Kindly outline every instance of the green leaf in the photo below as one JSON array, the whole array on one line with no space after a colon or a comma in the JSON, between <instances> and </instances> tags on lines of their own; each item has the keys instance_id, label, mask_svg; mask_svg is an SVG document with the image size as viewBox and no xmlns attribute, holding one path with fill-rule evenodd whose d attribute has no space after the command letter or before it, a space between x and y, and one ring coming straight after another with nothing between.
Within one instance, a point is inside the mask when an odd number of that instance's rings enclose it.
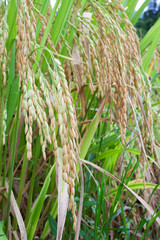
<instances>
[{"instance_id":1,"label":"green leaf","mask_svg":"<svg viewBox=\"0 0 160 240\"><path fill-rule=\"evenodd\" d=\"M104 159L103 164L102 166L105 170L111 172L109 173L113 173L113 172L115 168L115 166L121 154L123 153L124 149L118 149L122 147L121 146L120 144L116 146L115 149L109 149L109 150L104 153L106 153L105 156L105 161ZM107 177L106 179L108 179Z\"/></svg>"},{"instance_id":2,"label":"green leaf","mask_svg":"<svg viewBox=\"0 0 160 240\"><path fill-rule=\"evenodd\" d=\"M75 0L62 0L61 6L57 14L55 21L55 23L51 31L51 39L53 42L55 46L56 46L58 42L64 26L66 23L69 17L74 1Z\"/></svg>"},{"instance_id":3,"label":"green leaf","mask_svg":"<svg viewBox=\"0 0 160 240\"><path fill-rule=\"evenodd\" d=\"M60 37L63 29L65 25L66 24L70 14L74 1L75 0L62 0L61 6L55 18L55 22L51 31L51 39L55 47L56 47ZM44 73L47 67L47 65L44 59L43 64L43 69ZM50 60L50 56L47 52L46 54L46 56L48 63ZM49 46L48 47L49 49L53 49Z\"/></svg>"},{"instance_id":4,"label":"green leaf","mask_svg":"<svg viewBox=\"0 0 160 240\"><path fill-rule=\"evenodd\" d=\"M9 68L8 80L7 89L7 94L6 99L8 99L11 87L15 77L15 44L13 44L11 54L11 58Z\"/></svg>"},{"instance_id":5,"label":"green leaf","mask_svg":"<svg viewBox=\"0 0 160 240\"><path fill-rule=\"evenodd\" d=\"M125 8L126 7L129 1L130 0L123 0L122 4Z\"/></svg>"},{"instance_id":6,"label":"green leaf","mask_svg":"<svg viewBox=\"0 0 160 240\"><path fill-rule=\"evenodd\" d=\"M127 16L128 14L129 20L131 18L135 10L136 6L138 2L138 0L131 0L129 1L128 2L127 7L128 7L126 11Z\"/></svg>"},{"instance_id":7,"label":"green leaf","mask_svg":"<svg viewBox=\"0 0 160 240\"><path fill-rule=\"evenodd\" d=\"M7 240L7 238L3 230L4 222L5 221L0 221L0 240Z\"/></svg>"},{"instance_id":8,"label":"green leaf","mask_svg":"<svg viewBox=\"0 0 160 240\"><path fill-rule=\"evenodd\" d=\"M143 4L142 5L138 10L133 16L131 19L132 24L135 25L142 14L147 5L149 4L150 0L145 0Z\"/></svg>"},{"instance_id":9,"label":"green leaf","mask_svg":"<svg viewBox=\"0 0 160 240\"><path fill-rule=\"evenodd\" d=\"M73 34L75 30L73 29L74 30L70 31L69 37L66 39L65 39L70 47L74 46L73 45L74 38L74 34ZM81 2L81 9L79 14L82 15L86 6L86 2L87 1L83 0ZM66 46L64 45L62 49L61 54L67 56L68 52L68 50ZM78 26L79 22L78 18L77 18L74 25L75 25L76 29Z\"/></svg>"},{"instance_id":10,"label":"green leaf","mask_svg":"<svg viewBox=\"0 0 160 240\"><path fill-rule=\"evenodd\" d=\"M106 134L111 136L107 136L103 137L103 141L102 144L101 149L108 147L112 147L111 146L113 147L113 145L116 145L120 143L120 137L121 137L119 132L120 131L116 129L114 130L109 133ZM99 143L100 139L95 143L97 144L93 144L93 146L89 149L88 153L90 154L91 153L99 152ZM127 137L131 135L131 131L127 130L126 135ZM115 134L112 133L114 132Z\"/></svg>"},{"instance_id":11,"label":"green leaf","mask_svg":"<svg viewBox=\"0 0 160 240\"><path fill-rule=\"evenodd\" d=\"M50 1L48 0L43 0L43 1L40 13L44 16L45 16L48 6L48 5ZM39 36L40 31L42 24L38 18L36 25L36 42Z\"/></svg>"},{"instance_id":12,"label":"green leaf","mask_svg":"<svg viewBox=\"0 0 160 240\"><path fill-rule=\"evenodd\" d=\"M46 196L48 188L50 183L51 175L55 166L55 164L54 164L48 174L46 178L42 188L35 205L34 206L28 223L27 228L27 232L28 240L32 240L35 233L35 232L37 225L42 209Z\"/></svg>"},{"instance_id":13,"label":"green leaf","mask_svg":"<svg viewBox=\"0 0 160 240\"><path fill-rule=\"evenodd\" d=\"M152 27L147 33L144 37L140 42L140 48L142 54L148 46L149 46L156 36L160 34L160 18L158 18L158 19L154 25Z\"/></svg>"},{"instance_id":14,"label":"green leaf","mask_svg":"<svg viewBox=\"0 0 160 240\"><path fill-rule=\"evenodd\" d=\"M8 53L9 51L10 50L15 39L17 34L17 25L16 21L17 15L17 7L16 0L10 0L9 3L8 9L7 22L9 29L7 42L6 40L6 46Z\"/></svg>"},{"instance_id":15,"label":"green leaf","mask_svg":"<svg viewBox=\"0 0 160 240\"><path fill-rule=\"evenodd\" d=\"M56 217L58 213L58 198L56 198L54 204L51 209L50 215L54 218L56 218ZM48 230L49 232L50 225L49 227L49 223L47 220L47 223L46 223L41 236L43 238L45 238L47 234Z\"/></svg>"},{"instance_id":16,"label":"green leaf","mask_svg":"<svg viewBox=\"0 0 160 240\"><path fill-rule=\"evenodd\" d=\"M7 127L8 129L11 120L15 112L16 106L17 106L18 98L20 93L19 88L19 79L18 76L16 80L12 82L12 85L10 93L8 98L7 107Z\"/></svg>"},{"instance_id":17,"label":"green leaf","mask_svg":"<svg viewBox=\"0 0 160 240\"><path fill-rule=\"evenodd\" d=\"M149 229L152 225L156 219L156 218L160 216L160 209L156 212L158 213L153 214L155 215L153 216L152 217L147 225L147 226L141 238L141 240L145 239L146 234L148 233Z\"/></svg>"},{"instance_id":18,"label":"green leaf","mask_svg":"<svg viewBox=\"0 0 160 240\"><path fill-rule=\"evenodd\" d=\"M128 152L132 153L136 155L140 155L140 151L135 149L127 149L127 153Z\"/></svg>"},{"instance_id":19,"label":"green leaf","mask_svg":"<svg viewBox=\"0 0 160 240\"><path fill-rule=\"evenodd\" d=\"M96 201L95 200L93 201L85 201L83 205L84 207L88 207L95 206L96 205Z\"/></svg>"},{"instance_id":20,"label":"green leaf","mask_svg":"<svg viewBox=\"0 0 160 240\"><path fill-rule=\"evenodd\" d=\"M113 149L109 150L106 150L108 151L104 152L97 157L94 161L100 160L110 156L112 156L118 153L119 154L120 154L125 150L123 149Z\"/></svg>"},{"instance_id":21,"label":"green leaf","mask_svg":"<svg viewBox=\"0 0 160 240\"><path fill-rule=\"evenodd\" d=\"M143 63L143 67L144 71L148 71L147 70L153 57L155 49L156 49L158 42L160 38L160 31L159 29L155 35L154 39L151 44L148 50L144 60ZM159 28L160 30L160 26L159 24Z\"/></svg>"},{"instance_id":22,"label":"green leaf","mask_svg":"<svg viewBox=\"0 0 160 240\"><path fill-rule=\"evenodd\" d=\"M46 28L42 39L40 45L40 47L44 47L45 44L49 33L54 19L56 11L58 7L58 5L60 1L61 0L57 0L55 5L53 9L52 10L48 23ZM40 60L43 48L41 48L37 53L35 61L37 63L33 65L33 69L35 73L36 72L38 65L38 64Z\"/></svg>"},{"instance_id":23,"label":"green leaf","mask_svg":"<svg viewBox=\"0 0 160 240\"><path fill-rule=\"evenodd\" d=\"M144 183L140 180L136 180L138 181L132 181L127 184L127 185L130 189L135 190L144 189ZM158 186L158 188L156 184L152 184L147 182L145 184L145 189L155 189L153 188L157 187L157 189L160 189L160 186ZM106 199L107 198L111 196L116 194L118 190L118 188L115 189L106 195ZM126 189L122 190L124 191L128 190Z\"/></svg>"},{"instance_id":24,"label":"green leaf","mask_svg":"<svg viewBox=\"0 0 160 240\"><path fill-rule=\"evenodd\" d=\"M88 129L83 138L81 144L80 157L80 158L84 159L87 153L93 138L99 124L101 115L104 107L107 96L107 93L105 99L103 99L103 100L97 112L97 113L92 122L88 128Z\"/></svg>"},{"instance_id":25,"label":"green leaf","mask_svg":"<svg viewBox=\"0 0 160 240\"><path fill-rule=\"evenodd\" d=\"M126 217L125 216L123 204L122 199L120 199L121 208L122 218L123 224L125 235L125 239L128 240L129 240L129 231L127 231Z\"/></svg>"},{"instance_id":26,"label":"green leaf","mask_svg":"<svg viewBox=\"0 0 160 240\"><path fill-rule=\"evenodd\" d=\"M152 104L151 106L153 107L159 104L160 104L160 101L157 102Z\"/></svg>"},{"instance_id":27,"label":"green leaf","mask_svg":"<svg viewBox=\"0 0 160 240\"><path fill-rule=\"evenodd\" d=\"M48 217L47 215L49 223L51 230L52 233L55 238L57 234L57 223L55 219L49 214L48 213Z\"/></svg>"}]
</instances>

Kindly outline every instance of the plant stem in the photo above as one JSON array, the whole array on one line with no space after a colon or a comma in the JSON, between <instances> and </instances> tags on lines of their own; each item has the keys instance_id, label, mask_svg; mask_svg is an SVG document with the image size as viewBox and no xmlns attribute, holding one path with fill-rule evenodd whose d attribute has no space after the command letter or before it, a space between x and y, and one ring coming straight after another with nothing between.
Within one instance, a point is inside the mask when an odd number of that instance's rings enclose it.
<instances>
[{"instance_id":1,"label":"plant stem","mask_svg":"<svg viewBox=\"0 0 160 240\"><path fill-rule=\"evenodd\" d=\"M9 188L8 193L7 210L7 218L6 231L8 236L9 221L10 209L11 192L13 183L13 173L15 160L16 146L16 142L18 133L19 121L19 117L20 101L20 97L21 97L19 93L19 99L18 103L16 116L14 120L14 125L15 123L13 131L14 135L13 133L14 138L12 138L12 142L11 146L12 144L11 152L12 150L11 156L11 160L9 172Z\"/></svg>"}]
</instances>

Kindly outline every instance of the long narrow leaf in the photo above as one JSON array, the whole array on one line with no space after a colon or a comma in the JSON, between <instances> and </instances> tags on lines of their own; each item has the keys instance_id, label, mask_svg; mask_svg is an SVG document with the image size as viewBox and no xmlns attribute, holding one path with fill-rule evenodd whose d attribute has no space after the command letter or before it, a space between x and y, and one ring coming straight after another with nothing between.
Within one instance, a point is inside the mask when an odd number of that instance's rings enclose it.
<instances>
[{"instance_id":1,"label":"long narrow leaf","mask_svg":"<svg viewBox=\"0 0 160 240\"><path fill-rule=\"evenodd\" d=\"M63 0L61 4L61 6L59 10L58 11L57 16L56 16L54 25L51 31L51 39L54 45L56 46L58 42L63 29L63 28L67 22L68 19L74 2L74 0ZM43 64L43 69L44 73L47 67L47 65L44 59ZM50 55L47 53L46 55L47 61L50 61ZM60 0L56 0L58 1ZM57 5L57 2L56 3Z\"/></svg>"},{"instance_id":2,"label":"long narrow leaf","mask_svg":"<svg viewBox=\"0 0 160 240\"><path fill-rule=\"evenodd\" d=\"M149 45L157 35L158 34L159 36L160 28L160 18L159 18L149 31L147 33L144 37L140 42L140 48L142 54L144 51Z\"/></svg>"},{"instance_id":3,"label":"long narrow leaf","mask_svg":"<svg viewBox=\"0 0 160 240\"><path fill-rule=\"evenodd\" d=\"M41 213L43 204L46 197L47 191L50 183L51 175L55 166L55 164L54 164L48 174L46 178L40 193L38 197L37 201L32 211L27 227L27 238L28 240L32 240L35 233L36 228L39 218L39 217Z\"/></svg>"},{"instance_id":4,"label":"long narrow leaf","mask_svg":"<svg viewBox=\"0 0 160 240\"><path fill-rule=\"evenodd\" d=\"M10 50L15 39L17 34L17 26L16 22L17 14L17 7L16 0L13 0L9 1L8 11L7 20L7 21L9 29L8 38L6 42L6 47L8 52Z\"/></svg>"},{"instance_id":5,"label":"long narrow leaf","mask_svg":"<svg viewBox=\"0 0 160 240\"><path fill-rule=\"evenodd\" d=\"M57 0L55 5L51 13L48 23L46 28L42 39L40 45L40 47L43 47L45 44L49 33L51 28L51 26L53 22L57 8L58 8L58 3L59 5L60 0ZM39 63L41 57L42 51L43 49L41 48L37 53L35 61L36 61L36 64L34 64L33 69L35 72L37 69L37 63Z\"/></svg>"},{"instance_id":6,"label":"long narrow leaf","mask_svg":"<svg viewBox=\"0 0 160 240\"><path fill-rule=\"evenodd\" d=\"M61 240L64 228L65 221L67 212L69 197L67 189L68 188L68 184L64 182L63 178L62 177L62 168L63 164L62 159L62 149L59 148L59 157L60 161L59 162L59 166L57 166L56 173L57 173L58 191L58 217L57 234L57 240Z\"/></svg>"},{"instance_id":7,"label":"long narrow leaf","mask_svg":"<svg viewBox=\"0 0 160 240\"><path fill-rule=\"evenodd\" d=\"M135 10L136 6L138 2L138 0L130 0L127 5L128 9L127 7L126 14L127 14L129 18L131 18Z\"/></svg>"},{"instance_id":8,"label":"long narrow leaf","mask_svg":"<svg viewBox=\"0 0 160 240\"><path fill-rule=\"evenodd\" d=\"M11 192L11 205L13 212L16 217L20 231L21 239L26 240L27 240L27 235L25 225L20 211L15 198L12 190ZM9 190L9 187L7 183L6 182L7 187L6 185L7 191Z\"/></svg>"},{"instance_id":9,"label":"long narrow leaf","mask_svg":"<svg viewBox=\"0 0 160 240\"><path fill-rule=\"evenodd\" d=\"M159 29L156 35L155 36L154 41L153 39L152 43L149 48L145 57L144 62L143 60L143 65L144 71L148 71L147 70L152 59L153 58L154 52L157 46L158 42L160 38L160 28ZM160 25L158 26L160 27Z\"/></svg>"},{"instance_id":10,"label":"long narrow leaf","mask_svg":"<svg viewBox=\"0 0 160 240\"><path fill-rule=\"evenodd\" d=\"M80 154L80 158L85 158L86 155L92 141L95 133L97 129L98 125L99 124L102 112L107 98L107 93L106 96L103 100L96 115L93 120L88 129L87 132L83 138L81 142L81 147Z\"/></svg>"},{"instance_id":11,"label":"long narrow leaf","mask_svg":"<svg viewBox=\"0 0 160 240\"><path fill-rule=\"evenodd\" d=\"M64 26L66 23L70 14L74 1L75 0L62 0L61 6L57 14L55 21L55 23L52 29L51 34L51 39L53 42L55 46L56 46L58 42L62 31Z\"/></svg>"},{"instance_id":12,"label":"long narrow leaf","mask_svg":"<svg viewBox=\"0 0 160 240\"><path fill-rule=\"evenodd\" d=\"M142 14L144 10L147 6L149 4L150 0L145 0L143 4L142 5L138 10L133 16L131 19L132 24L135 25Z\"/></svg>"},{"instance_id":13,"label":"long narrow leaf","mask_svg":"<svg viewBox=\"0 0 160 240\"><path fill-rule=\"evenodd\" d=\"M135 190L144 189L144 183L140 180L135 180L137 181L132 181L127 184L127 185L130 189ZM153 189L158 185L154 184L150 184L152 183L145 182L145 189ZM106 196L107 198L115 194L116 194L116 193L118 190L118 188L115 189L107 194ZM157 189L160 189L160 186L158 186ZM125 189L124 189L125 191L127 190Z\"/></svg>"},{"instance_id":14,"label":"long narrow leaf","mask_svg":"<svg viewBox=\"0 0 160 240\"><path fill-rule=\"evenodd\" d=\"M43 1L40 13L44 16L45 16L49 2L51 1L47 0L43 0ZM36 24L36 41L38 39L41 27L42 24L38 18L38 20Z\"/></svg>"}]
</instances>

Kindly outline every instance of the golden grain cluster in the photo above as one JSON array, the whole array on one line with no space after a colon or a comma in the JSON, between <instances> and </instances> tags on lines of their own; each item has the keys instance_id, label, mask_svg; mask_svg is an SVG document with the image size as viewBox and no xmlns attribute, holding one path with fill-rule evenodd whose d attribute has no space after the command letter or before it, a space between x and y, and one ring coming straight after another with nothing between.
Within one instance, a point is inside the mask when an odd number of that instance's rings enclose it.
<instances>
[{"instance_id":1,"label":"golden grain cluster","mask_svg":"<svg viewBox=\"0 0 160 240\"><path fill-rule=\"evenodd\" d=\"M150 87L147 77L144 79L141 68L141 57L139 47L139 41L134 28L125 12L125 10L119 1L112 0L114 1L105 1L104 5L100 5L95 1L89 1L88 8L86 11L92 9L94 14L92 19L88 16L78 14L78 10L74 12L70 19L70 24L73 29L74 27L74 46L76 54L73 54L70 50L69 56L80 59L81 63L75 61L71 63L67 60L64 64L64 67L67 78L69 82L70 89L75 84L79 91L87 84L88 84L92 94L98 87L98 93L102 97L107 94L108 95L107 102L110 106L110 119L116 118L115 120L119 122L119 126L121 134L122 143L124 144L125 139L128 115L128 96L130 97L134 106L139 104L136 93L136 91L143 96L147 104L147 117L151 127L152 123L151 109L149 104L150 102ZM144 129L144 138L148 138L144 117L142 116ZM77 19L78 17L79 24L77 29L73 23L77 21ZM62 37L61 41L65 44Z\"/></svg>"},{"instance_id":2,"label":"golden grain cluster","mask_svg":"<svg viewBox=\"0 0 160 240\"><path fill-rule=\"evenodd\" d=\"M57 136L60 136L63 155L62 159L63 161L63 180L68 183L68 192L70 195L70 200L69 207L72 211L74 220L74 229L76 229L76 221L74 197L75 191L75 183L74 183L76 168L76 162L75 143L78 150L78 131L76 113L64 71L59 60L52 55L52 60L49 66L48 63L48 70L45 75L41 70L41 61L38 65L37 71L35 73L33 66L35 62L36 55L36 51L32 51L38 47L39 38L36 42L35 28L36 30L36 20L34 14L37 14L42 24L40 38L41 38L45 29L47 22L43 16L36 10L33 14L34 7L31 1L22 1L18 2L17 23L17 37L15 43L16 54L15 73L19 80L19 88L21 92L21 112L23 112L25 124L26 145L27 153L27 158L29 161L32 157L32 151L33 131L37 124L39 132L41 146L44 160L46 160L46 152L47 144L54 144L54 154L58 165L59 164L58 141ZM1 26L2 34L0 39L1 51L1 57L3 80L4 86L6 83L6 68L7 54L5 44L7 37L7 26ZM50 39L50 33L45 44L50 44L55 53L54 45ZM6 111L4 115L4 124L6 119ZM39 84L36 84L38 78ZM5 132L4 134L4 141L5 139Z\"/></svg>"}]
</instances>

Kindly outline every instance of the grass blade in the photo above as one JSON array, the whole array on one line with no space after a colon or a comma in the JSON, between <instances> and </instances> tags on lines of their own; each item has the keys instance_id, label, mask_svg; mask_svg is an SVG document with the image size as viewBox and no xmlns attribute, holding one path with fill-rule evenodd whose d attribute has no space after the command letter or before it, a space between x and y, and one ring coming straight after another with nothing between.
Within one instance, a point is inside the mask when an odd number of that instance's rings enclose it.
<instances>
[{"instance_id":1,"label":"grass blade","mask_svg":"<svg viewBox=\"0 0 160 240\"><path fill-rule=\"evenodd\" d=\"M122 216L123 224L126 238L124 239L129 240L129 235L127 229L125 216L124 211L122 199L120 199L121 208Z\"/></svg>"},{"instance_id":2,"label":"grass blade","mask_svg":"<svg viewBox=\"0 0 160 240\"><path fill-rule=\"evenodd\" d=\"M10 50L15 39L17 34L17 26L16 22L17 14L17 5L16 0L10 0L9 3L8 9L7 22L9 29L8 38L6 42L6 46L8 53L9 51Z\"/></svg>"},{"instance_id":3,"label":"grass blade","mask_svg":"<svg viewBox=\"0 0 160 240\"><path fill-rule=\"evenodd\" d=\"M154 39L156 35L160 32L160 18L159 18L149 31L147 33L144 37L140 42L140 48L142 54L145 50Z\"/></svg>"},{"instance_id":4,"label":"grass blade","mask_svg":"<svg viewBox=\"0 0 160 240\"><path fill-rule=\"evenodd\" d=\"M94 118L92 122L88 128L87 131L84 136L80 144L81 146L80 154L80 158L85 158L86 155L91 143L95 133L97 129L98 124L99 124L102 112L107 98L107 93L106 96L103 100Z\"/></svg>"},{"instance_id":5,"label":"grass blade","mask_svg":"<svg viewBox=\"0 0 160 240\"><path fill-rule=\"evenodd\" d=\"M35 232L36 228L40 215L41 211L42 211L42 207L44 203L48 188L50 183L51 175L55 166L55 164L54 164L48 174L46 178L40 193L36 203L34 207L30 216L30 218L27 227L27 238L28 240L32 240Z\"/></svg>"},{"instance_id":6,"label":"grass blade","mask_svg":"<svg viewBox=\"0 0 160 240\"><path fill-rule=\"evenodd\" d=\"M33 66L34 73L35 72L36 72L38 64L40 60L43 48L42 47L44 47L45 44L49 33L50 32L51 26L53 22L55 15L57 9L60 1L61 0L57 0L53 9L50 16L48 23L46 28L42 39L40 45L41 48L39 50L37 53L35 61L36 62Z\"/></svg>"},{"instance_id":7,"label":"grass blade","mask_svg":"<svg viewBox=\"0 0 160 240\"><path fill-rule=\"evenodd\" d=\"M127 16L128 14L128 16L130 20L135 10L136 6L138 2L138 0L130 0L127 5L128 7L126 11Z\"/></svg>"},{"instance_id":8,"label":"grass blade","mask_svg":"<svg viewBox=\"0 0 160 240\"><path fill-rule=\"evenodd\" d=\"M68 205L69 197L67 189L68 189L68 184L64 182L63 178L62 177L62 168L63 164L62 159L62 149L59 148L59 158L60 162L59 165L56 170L58 186L57 185L58 191L58 216L57 233L57 240L58 240L62 239L63 229L64 231L64 226L66 218L67 211Z\"/></svg>"},{"instance_id":9,"label":"grass blade","mask_svg":"<svg viewBox=\"0 0 160 240\"><path fill-rule=\"evenodd\" d=\"M148 50L144 60L143 63L143 67L144 71L148 71L147 70L153 57L155 49L156 49L158 42L160 38L160 29L155 35L154 39L151 44ZM159 26L160 28L160 25Z\"/></svg>"},{"instance_id":10,"label":"grass blade","mask_svg":"<svg viewBox=\"0 0 160 240\"><path fill-rule=\"evenodd\" d=\"M133 16L131 19L132 24L135 25L142 14L144 10L147 6L149 4L150 0L145 0L145 1L135 14Z\"/></svg>"},{"instance_id":11,"label":"grass blade","mask_svg":"<svg viewBox=\"0 0 160 240\"><path fill-rule=\"evenodd\" d=\"M149 229L152 225L156 219L160 214L160 208L159 211L152 217L147 225L147 226L142 236L141 240L144 239L144 238L146 235Z\"/></svg>"},{"instance_id":12,"label":"grass blade","mask_svg":"<svg viewBox=\"0 0 160 240\"><path fill-rule=\"evenodd\" d=\"M48 5L50 1L51 0L43 0L43 1L40 13L41 13L44 17L47 10ZM38 39L39 35L42 23L41 23L39 19L38 20L36 24L36 42Z\"/></svg>"},{"instance_id":13,"label":"grass blade","mask_svg":"<svg viewBox=\"0 0 160 240\"><path fill-rule=\"evenodd\" d=\"M14 119L13 134L11 141L11 161L9 171L9 184L8 193L7 210L7 222L6 231L8 235L9 220L10 210L11 193L12 191L13 179L13 173L15 160L16 148L16 142L18 133L19 121L19 117L20 101L20 95L19 93L19 98L17 110L16 118Z\"/></svg>"},{"instance_id":14,"label":"grass blade","mask_svg":"<svg viewBox=\"0 0 160 240\"><path fill-rule=\"evenodd\" d=\"M26 240L27 240L27 235L25 225L21 214L15 198L12 190L11 193L11 206L16 217L20 231L21 239ZM8 191L9 189L9 188L8 184L5 185L7 185L6 189L7 188Z\"/></svg>"},{"instance_id":15,"label":"grass blade","mask_svg":"<svg viewBox=\"0 0 160 240\"><path fill-rule=\"evenodd\" d=\"M62 0L61 6L57 14L55 21L55 23L51 31L51 39L53 42L55 46L56 46L58 42L64 26L66 23L69 17L74 1L75 0Z\"/></svg>"}]
</instances>

